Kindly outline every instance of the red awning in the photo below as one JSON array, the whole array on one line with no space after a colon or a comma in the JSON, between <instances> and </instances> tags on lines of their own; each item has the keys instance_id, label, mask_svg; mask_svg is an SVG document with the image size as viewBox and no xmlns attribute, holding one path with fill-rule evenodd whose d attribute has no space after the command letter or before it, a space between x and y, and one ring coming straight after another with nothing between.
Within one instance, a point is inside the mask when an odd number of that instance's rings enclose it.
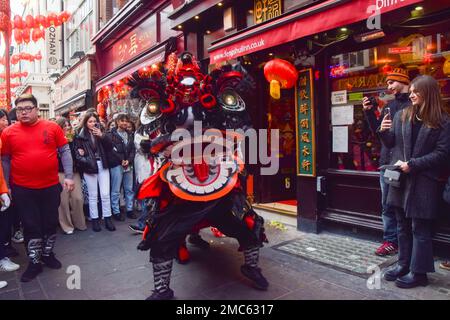
<instances>
[{"instance_id":1,"label":"red awning","mask_svg":"<svg viewBox=\"0 0 450 320\"><path fill-rule=\"evenodd\" d=\"M101 79L96 83L95 88L96 91L100 90L103 87L113 83L120 80L124 78L143 67L158 63L164 60L165 54L165 50L164 46L156 50L151 52L140 58L128 65L112 73Z\"/></svg>"},{"instance_id":2,"label":"red awning","mask_svg":"<svg viewBox=\"0 0 450 320\"><path fill-rule=\"evenodd\" d=\"M255 27L241 33L235 34L216 43L209 48L210 64L221 62L292 41L303 37L350 24L367 19L375 15L375 9L379 8L381 13L385 13L394 10L423 1L423 0L330 0L298 12L293 13Z\"/></svg>"}]
</instances>

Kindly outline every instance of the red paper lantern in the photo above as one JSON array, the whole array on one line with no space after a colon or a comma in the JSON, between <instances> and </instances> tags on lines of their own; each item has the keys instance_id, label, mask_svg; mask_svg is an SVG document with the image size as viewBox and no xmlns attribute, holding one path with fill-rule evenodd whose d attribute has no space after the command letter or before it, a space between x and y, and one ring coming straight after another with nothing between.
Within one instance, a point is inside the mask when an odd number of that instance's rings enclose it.
<instances>
[{"instance_id":1,"label":"red paper lantern","mask_svg":"<svg viewBox=\"0 0 450 320\"><path fill-rule=\"evenodd\" d=\"M22 36L23 40L27 45L30 41L30 29L28 28L24 28L22 31Z\"/></svg>"},{"instance_id":2,"label":"red paper lantern","mask_svg":"<svg viewBox=\"0 0 450 320\"><path fill-rule=\"evenodd\" d=\"M13 55L12 57L11 55L10 62L15 65L16 64L18 63L20 59L19 56L15 55ZM1 63L4 64L4 61Z\"/></svg>"},{"instance_id":3,"label":"red paper lantern","mask_svg":"<svg viewBox=\"0 0 450 320\"><path fill-rule=\"evenodd\" d=\"M33 57L37 60L41 60L42 58L41 52L40 51Z\"/></svg>"},{"instance_id":4,"label":"red paper lantern","mask_svg":"<svg viewBox=\"0 0 450 320\"><path fill-rule=\"evenodd\" d=\"M37 15L35 18L35 28L40 28L38 27L43 26L44 20L45 20L45 16L41 15Z\"/></svg>"},{"instance_id":5,"label":"red paper lantern","mask_svg":"<svg viewBox=\"0 0 450 320\"><path fill-rule=\"evenodd\" d=\"M44 28L48 28L50 25L49 20L48 22L48 17L42 16L41 20L40 22L43 27Z\"/></svg>"},{"instance_id":6,"label":"red paper lantern","mask_svg":"<svg viewBox=\"0 0 450 320\"><path fill-rule=\"evenodd\" d=\"M67 22L71 17L71 14L69 12L65 11L63 11L59 16L62 22L63 23Z\"/></svg>"},{"instance_id":7,"label":"red paper lantern","mask_svg":"<svg viewBox=\"0 0 450 320\"><path fill-rule=\"evenodd\" d=\"M9 31L11 26L11 24L9 16L4 12L0 12L0 31Z\"/></svg>"},{"instance_id":8,"label":"red paper lantern","mask_svg":"<svg viewBox=\"0 0 450 320\"><path fill-rule=\"evenodd\" d=\"M280 99L280 88L287 89L292 88L295 84L298 77L298 73L294 65L293 65L288 61L276 58L268 62L267 62L264 68L264 73L265 77L270 83L270 92L271 96L275 99Z\"/></svg>"},{"instance_id":9,"label":"red paper lantern","mask_svg":"<svg viewBox=\"0 0 450 320\"><path fill-rule=\"evenodd\" d=\"M25 71L21 73L21 77L27 77L28 76L28 72L26 71Z\"/></svg>"},{"instance_id":10,"label":"red paper lantern","mask_svg":"<svg viewBox=\"0 0 450 320\"><path fill-rule=\"evenodd\" d=\"M19 29L20 30L24 28L24 23L21 16L19 15L15 15L14 18L13 23L14 21L14 27L15 29Z\"/></svg>"},{"instance_id":11,"label":"red paper lantern","mask_svg":"<svg viewBox=\"0 0 450 320\"><path fill-rule=\"evenodd\" d=\"M38 28L34 28L32 32L31 39L32 37L33 42L37 42L40 39L41 35L41 30Z\"/></svg>"},{"instance_id":12,"label":"red paper lantern","mask_svg":"<svg viewBox=\"0 0 450 320\"><path fill-rule=\"evenodd\" d=\"M22 35L22 31L18 29L15 29L14 32L14 39L17 45L22 44L23 40Z\"/></svg>"},{"instance_id":13,"label":"red paper lantern","mask_svg":"<svg viewBox=\"0 0 450 320\"><path fill-rule=\"evenodd\" d=\"M51 12L47 17L47 19L46 19L49 25L54 25L56 26L58 18L58 16L53 12Z\"/></svg>"},{"instance_id":14,"label":"red paper lantern","mask_svg":"<svg viewBox=\"0 0 450 320\"><path fill-rule=\"evenodd\" d=\"M35 27L35 20L33 16L31 15L27 15L25 19L26 25L27 28L31 28L30 29Z\"/></svg>"}]
</instances>

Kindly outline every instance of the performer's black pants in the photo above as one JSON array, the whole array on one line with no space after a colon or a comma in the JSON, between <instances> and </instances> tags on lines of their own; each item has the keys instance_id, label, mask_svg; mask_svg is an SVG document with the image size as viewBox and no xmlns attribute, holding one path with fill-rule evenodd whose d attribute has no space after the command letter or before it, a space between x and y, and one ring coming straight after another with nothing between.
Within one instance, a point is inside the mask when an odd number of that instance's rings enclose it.
<instances>
[{"instance_id":1,"label":"performer's black pants","mask_svg":"<svg viewBox=\"0 0 450 320\"><path fill-rule=\"evenodd\" d=\"M60 194L62 190L62 187L59 183L48 188L38 189L31 189L15 185L12 185L12 198L15 203L17 211L22 221L24 234L25 243L27 244L30 239L42 239L56 233L57 227L59 222L58 217L58 210L60 203Z\"/></svg>"},{"instance_id":2,"label":"performer's black pants","mask_svg":"<svg viewBox=\"0 0 450 320\"><path fill-rule=\"evenodd\" d=\"M150 257L151 261L165 261L176 257L179 245L191 231L194 226L203 219L207 219L213 227L217 227L220 231L226 235L237 239L242 249L260 246L261 242L255 234L246 226L245 222L234 216L231 211L231 201L229 196L221 199L205 203L197 202L186 202L181 205L175 206L170 209L160 217L157 218L154 228L150 233L151 241L151 248Z\"/></svg>"}]
</instances>

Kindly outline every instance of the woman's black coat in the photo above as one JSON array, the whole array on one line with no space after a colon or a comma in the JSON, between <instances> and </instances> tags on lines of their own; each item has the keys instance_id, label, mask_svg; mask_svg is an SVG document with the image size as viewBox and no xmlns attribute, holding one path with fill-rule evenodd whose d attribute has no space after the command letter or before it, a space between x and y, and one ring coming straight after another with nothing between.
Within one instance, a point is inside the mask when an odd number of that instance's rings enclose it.
<instances>
[{"instance_id":1,"label":"woman's black coat","mask_svg":"<svg viewBox=\"0 0 450 320\"><path fill-rule=\"evenodd\" d=\"M94 174L98 173L98 169L97 162L95 155L94 148L90 135L85 128L82 128L79 134L75 136L74 141L75 160L77 167L81 172L89 174ZM107 156L107 153L112 150L112 143L109 137L105 134L103 134L102 138L94 137L97 139L100 157L101 159L103 168L109 168ZM80 149L84 150L84 155L81 155L78 150Z\"/></svg>"},{"instance_id":2,"label":"woman's black coat","mask_svg":"<svg viewBox=\"0 0 450 320\"><path fill-rule=\"evenodd\" d=\"M405 175L406 177L401 188L389 187L387 203L392 206L403 208L408 218L432 219L437 218L439 213L439 207L442 197L442 191L440 187L439 178L448 159L450 140L450 124L448 116L440 128L428 128L424 123L421 127L414 146L412 146L412 123L409 121L403 122L401 119L403 111L396 114L394 118L392 129L378 133L384 145L389 148L393 148L392 153L391 164L395 164L398 160L407 161L411 171Z\"/></svg>"}]
</instances>

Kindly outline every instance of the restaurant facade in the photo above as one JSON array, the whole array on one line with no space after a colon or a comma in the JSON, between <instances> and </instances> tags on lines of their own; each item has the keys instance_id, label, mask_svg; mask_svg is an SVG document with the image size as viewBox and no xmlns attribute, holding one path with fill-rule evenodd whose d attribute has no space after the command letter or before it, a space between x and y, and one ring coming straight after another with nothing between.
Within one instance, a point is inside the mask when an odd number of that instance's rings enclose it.
<instances>
[{"instance_id":1,"label":"restaurant facade","mask_svg":"<svg viewBox=\"0 0 450 320\"><path fill-rule=\"evenodd\" d=\"M173 30L182 30L187 49L195 53L209 70L224 64L238 64L245 68L254 79L255 93L246 101L256 128L278 129L280 133L278 156L281 169L273 176L261 176L257 170L250 171L247 180L247 192L256 204L271 204L272 210L296 215L299 230L318 232L325 228L345 228L380 233L382 229L379 172L380 143L376 135L370 131L362 110L362 98L372 96L378 100L380 115L383 108L394 96L386 89L386 74L397 66L405 66L411 78L425 73L436 78L440 85L446 108L450 108L450 33L445 27L450 21L450 3L446 1L393 0L261 1L255 0L244 4L233 1L177 1L178 6L169 17ZM264 74L266 63L275 59L281 59L290 63L298 72L294 87L281 89L280 99L271 98L269 81ZM442 214L436 230L435 241L450 245L450 208L442 203Z\"/></svg>"}]
</instances>

